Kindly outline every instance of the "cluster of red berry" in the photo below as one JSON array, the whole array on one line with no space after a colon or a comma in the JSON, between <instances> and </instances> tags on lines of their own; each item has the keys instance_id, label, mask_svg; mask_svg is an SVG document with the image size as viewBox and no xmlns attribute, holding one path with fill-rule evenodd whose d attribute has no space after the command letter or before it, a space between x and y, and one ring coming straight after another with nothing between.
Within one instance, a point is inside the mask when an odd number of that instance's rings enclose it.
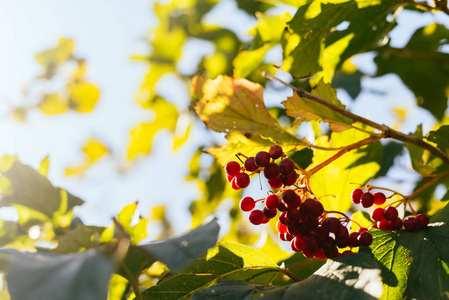
<instances>
[{"instance_id":1,"label":"cluster of red berry","mask_svg":"<svg viewBox=\"0 0 449 300\"><path fill-rule=\"evenodd\" d=\"M388 206L384 208L378 207L371 211L371 218L375 223L370 227L391 231L396 231L404 228L408 231L413 231L417 229L424 228L429 224L429 217L424 214L417 214L416 217L412 216L406 217L403 221L399 216L397 208L393 206ZM360 204L365 208L370 208L373 204L379 206L384 204L386 201L386 197L383 192L378 192L371 194L370 191L364 192L361 188L357 188L352 191L351 197L354 204Z\"/></svg>"},{"instance_id":2,"label":"cluster of red berry","mask_svg":"<svg viewBox=\"0 0 449 300\"><path fill-rule=\"evenodd\" d=\"M283 189L269 195L264 199L255 200L251 197L244 197L240 202L241 211L250 212L249 221L255 225L267 223L280 212L276 226L280 239L284 241L289 241L292 251L301 252L308 258L314 257L321 259L338 257L340 253L338 248L369 246L372 241L372 235L364 228L350 234L347 227L350 220L345 216L341 218L332 217L306 186L296 187L298 179L294 162L286 156L279 145L272 145L268 152L260 151L253 157L247 157L242 168L237 161L228 162L225 167L227 178L233 188L240 189L249 186L249 176L262 171L272 189ZM256 202L264 201L264 208L255 210ZM279 163L275 163L277 159L281 159ZM294 185L294 188L287 188Z\"/></svg>"},{"instance_id":3,"label":"cluster of red berry","mask_svg":"<svg viewBox=\"0 0 449 300\"><path fill-rule=\"evenodd\" d=\"M273 190L266 198L256 200L248 196L243 198L240 202L240 210L249 212L249 222L255 225L265 224L276 217L280 211L276 226L279 236L281 240L290 242L291 249L296 252L302 252L307 258L332 259L349 252L355 247L368 246L372 243L373 238L366 228L362 227L343 213L326 211L320 201L315 196L308 185L307 176L298 177L294 162L285 154L279 145L272 145L268 152L260 151L253 157L249 157L239 154L238 158L244 157L243 168L238 161L229 161L225 167L227 178L235 190L246 188L249 184L251 175L262 172ZM384 208L378 207L372 211L371 218L375 223L369 228L376 228L393 231L404 228L410 231L428 226L429 218L425 215L420 214L415 217L407 217L404 221L398 217L398 210L392 206ZM354 204L361 204L365 209L375 205L383 205L388 198L381 192L371 193L369 186L366 193L358 187L352 191L351 197ZM348 227L352 224L360 227L356 231L349 233ZM264 208L256 209L256 202L264 202ZM339 249L348 248L352 249L340 253ZM341 214L339 218L332 216L332 214ZM279 163L275 162L280 159Z\"/></svg>"}]
</instances>

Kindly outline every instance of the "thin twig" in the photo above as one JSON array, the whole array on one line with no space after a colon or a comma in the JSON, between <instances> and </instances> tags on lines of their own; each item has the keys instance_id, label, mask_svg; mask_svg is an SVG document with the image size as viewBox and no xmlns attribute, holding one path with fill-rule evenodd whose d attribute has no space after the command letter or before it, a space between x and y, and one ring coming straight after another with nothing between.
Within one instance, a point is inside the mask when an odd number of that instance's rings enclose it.
<instances>
[{"instance_id":1,"label":"thin twig","mask_svg":"<svg viewBox=\"0 0 449 300\"><path fill-rule=\"evenodd\" d=\"M133 275L127 266L122 262L121 264L126 273L128 277L128 279L131 285L133 290L136 297L135 299L138 300L143 300L141 293L140 293L138 284L137 280Z\"/></svg>"},{"instance_id":2,"label":"thin twig","mask_svg":"<svg viewBox=\"0 0 449 300\"><path fill-rule=\"evenodd\" d=\"M267 78L281 83L286 86L291 88L300 96L316 102L329 108L355 121L379 130L383 133L383 138L392 138L407 143L413 144L419 147L427 150L435 156L441 159L445 164L449 165L449 157L445 153L429 144L421 139L411 135L407 135L403 133L393 129L386 125L377 123L348 111L342 107L330 102L327 100L306 91L304 89L298 88L275 77L263 71L262 75Z\"/></svg>"},{"instance_id":3,"label":"thin twig","mask_svg":"<svg viewBox=\"0 0 449 300\"><path fill-rule=\"evenodd\" d=\"M443 177L449 175L449 171L447 171L442 173L441 173L431 179L424 184L410 195L406 197L406 198L411 200L425 190L434 183Z\"/></svg>"}]
</instances>

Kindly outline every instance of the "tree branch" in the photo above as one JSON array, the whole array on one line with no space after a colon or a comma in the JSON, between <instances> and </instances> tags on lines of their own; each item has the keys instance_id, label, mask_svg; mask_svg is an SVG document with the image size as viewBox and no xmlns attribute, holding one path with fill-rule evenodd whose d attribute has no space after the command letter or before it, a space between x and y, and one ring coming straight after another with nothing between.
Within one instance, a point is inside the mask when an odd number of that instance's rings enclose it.
<instances>
[{"instance_id":1,"label":"tree branch","mask_svg":"<svg viewBox=\"0 0 449 300\"><path fill-rule=\"evenodd\" d=\"M427 150L435 156L441 159L445 164L449 165L449 157L445 153L429 144L421 139L411 135L407 135L403 133L393 129L386 125L377 123L353 113L327 100L306 91L304 89L298 88L275 77L263 71L263 76L267 78L281 83L286 86L291 88L300 96L316 102L329 108L355 121L379 130L383 133L383 138L392 138L407 143L413 144L419 147Z\"/></svg>"}]
</instances>

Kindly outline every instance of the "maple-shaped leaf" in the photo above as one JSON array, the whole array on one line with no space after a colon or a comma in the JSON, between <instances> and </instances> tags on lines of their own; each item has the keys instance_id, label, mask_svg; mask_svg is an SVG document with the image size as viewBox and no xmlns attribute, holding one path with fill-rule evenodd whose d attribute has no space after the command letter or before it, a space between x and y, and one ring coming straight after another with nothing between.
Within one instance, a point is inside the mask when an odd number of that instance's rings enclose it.
<instances>
[{"instance_id":1,"label":"maple-shaped leaf","mask_svg":"<svg viewBox=\"0 0 449 300\"><path fill-rule=\"evenodd\" d=\"M303 121L321 120L328 123L332 131L337 132L343 131L351 128L352 120L325 106L309 99L299 97L296 92L285 101L282 102L286 108L286 113L292 117L297 118L293 124L298 126ZM321 81L312 91L313 94L339 106L344 107L337 98L335 89L330 86L325 84Z\"/></svg>"},{"instance_id":2,"label":"maple-shaped leaf","mask_svg":"<svg viewBox=\"0 0 449 300\"><path fill-rule=\"evenodd\" d=\"M213 80L207 78L203 76L195 76L193 83L193 91L198 100L195 104L195 111L208 128L218 132L225 132L238 131L249 138L260 135L271 138L276 143L286 142L301 145L303 141L281 128L276 119L270 114L263 101L263 88L261 85L254 83L242 78L234 78L226 76L220 76Z\"/></svg>"}]
</instances>

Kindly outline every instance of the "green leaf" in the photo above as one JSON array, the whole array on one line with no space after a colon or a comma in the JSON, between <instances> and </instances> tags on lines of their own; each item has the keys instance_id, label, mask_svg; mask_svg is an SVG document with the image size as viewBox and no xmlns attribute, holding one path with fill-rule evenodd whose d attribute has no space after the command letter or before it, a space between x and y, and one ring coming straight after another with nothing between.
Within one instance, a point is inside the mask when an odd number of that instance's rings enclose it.
<instances>
[{"instance_id":1,"label":"green leaf","mask_svg":"<svg viewBox=\"0 0 449 300\"><path fill-rule=\"evenodd\" d=\"M317 197L328 195L320 200L325 208L324 209L345 212L350 208L352 203L350 199L351 192L355 186L354 184L361 185L365 184L368 180L374 177L379 170L383 154L383 148L379 141L365 147L355 150L348 155L344 155L323 168L313 175L310 179L310 185L312 190ZM367 134L354 129L351 129L340 133L332 133L330 141L327 141L327 137L323 137L317 140L317 145L328 147L343 147L367 138ZM309 169L325 160L336 152L333 151L314 150L313 166L309 166Z\"/></svg>"},{"instance_id":2,"label":"green leaf","mask_svg":"<svg viewBox=\"0 0 449 300\"><path fill-rule=\"evenodd\" d=\"M449 125L444 125L440 127L435 131L431 131L427 134L426 139L431 142L436 143L438 148L445 150L448 155L449 155Z\"/></svg>"},{"instance_id":3,"label":"green leaf","mask_svg":"<svg viewBox=\"0 0 449 300\"><path fill-rule=\"evenodd\" d=\"M78 299L91 300L97 300L106 299L109 281L113 268L113 264L111 260L93 250L89 250L75 255L62 255L46 253L26 253L10 250L0 250L1 254L9 255L9 259L11 263L6 272L6 279L9 292L12 300L45 300L49 299L68 300Z\"/></svg>"},{"instance_id":4,"label":"green leaf","mask_svg":"<svg viewBox=\"0 0 449 300\"><path fill-rule=\"evenodd\" d=\"M248 81L242 78L236 79L225 76L219 76L214 80L210 80L202 76L195 76L193 84L193 89L195 96L199 99L195 104L195 111L208 128L218 132L225 132L238 131L246 136L259 135L272 138L274 142L296 143L298 146L303 144L302 140L282 129L275 118L273 118L267 109L263 101L263 87L258 84Z\"/></svg>"},{"instance_id":5,"label":"green leaf","mask_svg":"<svg viewBox=\"0 0 449 300\"><path fill-rule=\"evenodd\" d=\"M393 26L386 20L388 15L394 11L400 4L396 2L383 2L379 5L359 8L357 1L335 4L322 4L318 1L314 1L299 8L292 20L288 23L288 27L284 34L283 43L284 55L283 70L290 72L294 77L309 77L318 72L315 81L324 78L325 83L330 83L336 68L346 60L357 53L369 51L376 47L376 43L383 38L386 32ZM349 26L343 30L335 30L335 27L345 21L350 22Z\"/></svg>"},{"instance_id":6,"label":"green leaf","mask_svg":"<svg viewBox=\"0 0 449 300\"><path fill-rule=\"evenodd\" d=\"M180 274L161 281L158 285L144 292L143 295L144 299L186 299L199 289L203 289L220 281L227 280L244 280L252 282L265 283L270 283L277 275L282 273L282 270L267 256L262 252L253 248L240 244L232 242L221 242L215 248L210 249L206 257L193 262L185 269Z\"/></svg>"},{"instance_id":7,"label":"green leaf","mask_svg":"<svg viewBox=\"0 0 449 300\"><path fill-rule=\"evenodd\" d=\"M426 177L431 175L437 172L439 166L443 164L442 160L433 156L426 150L413 144L405 143L406 148L408 149L413 169L423 176ZM419 125L416 131L413 135L418 138L423 139L422 131L422 127L423 126Z\"/></svg>"},{"instance_id":8,"label":"green leaf","mask_svg":"<svg viewBox=\"0 0 449 300\"><path fill-rule=\"evenodd\" d=\"M382 275L384 279L384 293L381 299L447 299L449 295L449 247L449 207L447 204L445 208L431 218L431 223L427 228L411 232L403 230L396 232L392 232L377 230L372 231L374 240L371 246L360 250L364 252L369 252L384 266L382 270Z\"/></svg>"},{"instance_id":9,"label":"green leaf","mask_svg":"<svg viewBox=\"0 0 449 300\"><path fill-rule=\"evenodd\" d=\"M87 226L80 224L75 228L69 231L58 240L58 246L52 250L54 253L63 254L67 254L74 253L99 246L100 235L104 229L103 227Z\"/></svg>"},{"instance_id":10,"label":"green leaf","mask_svg":"<svg viewBox=\"0 0 449 300\"><path fill-rule=\"evenodd\" d=\"M28 207L44 214L51 219L56 212L60 212L60 206L67 204L66 209L63 213L69 212L74 206L81 205L84 201L69 193L67 193L67 203L64 203L63 198L65 191L55 187L51 184L49 180L30 167L15 161L10 168L1 174L11 182L11 189L4 193L0 206L9 206L17 204Z\"/></svg>"},{"instance_id":11,"label":"green leaf","mask_svg":"<svg viewBox=\"0 0 449 300\"><path fill-rule=\"evenodd\" d=\"M338 132L350 129L353 122L352 120L336 112L330 108L324 106L314 101L304 98L299 97L296 92L292 96L282 103L286 108L286 114L297 119L295 120L293 124L298 125L305 121L320 120L329 123L330 129L335 132ZM345 108L337 98L335 89L330 86L325 84L321 81L312 91L313 94L341 107Z\"/></svg>"},{"instance_id":12,"label":"green leaf","mask_svg":"<svg viewBox=\"0 0 449 300\"><path fill-rule=\"evenodd\" d=\"M326 260L314 259L309 259L305 257L302 253L295 253L288 258L288 259L278 262L278 264L283 265L300 279L305 279L312 275L315 272L326 263ZM284 285L287 283L292 283L292 279L286 282L285 278L281 278L277 277L273 283L275 285Z\"/></svg>"},{"instance_id":13,"label":"green leaf","mask_svg":"<svg viewBox=\"0 0 449 300\"><path fill-rule=\"evenodd\" d=\"M449 30L443 25L434 23L425 27L418 29L413 35L406 46L402 49L394 48L387 46L380 49L379 54L374 60L377 65L377 76L381 76L390 73L394 73L398 75L406 86L415 94L418 104L432 113L436 118L441 120L447 107L447 102L448 96L447 91L449 87L449 54L440 52L440 48L449 35Z\"/></svg>"},{"instance_id":14,"label":"green leaf","mask_svg":"<svg viewBox=\"0 0 449 300\"><path fill-rule=\"evenodd\" d=\"M310 300L341 299L376 299L382 294L382 284L381 271L378 263L366 254L352 254L350 255L345 255L333 261L329 261L311 276L305 280L282 287L238 281L225 281L197 293L191 298L192 300L211 299L255 299L257 298L275 300L306 299Z\"/></svg>"}]
</instances>

